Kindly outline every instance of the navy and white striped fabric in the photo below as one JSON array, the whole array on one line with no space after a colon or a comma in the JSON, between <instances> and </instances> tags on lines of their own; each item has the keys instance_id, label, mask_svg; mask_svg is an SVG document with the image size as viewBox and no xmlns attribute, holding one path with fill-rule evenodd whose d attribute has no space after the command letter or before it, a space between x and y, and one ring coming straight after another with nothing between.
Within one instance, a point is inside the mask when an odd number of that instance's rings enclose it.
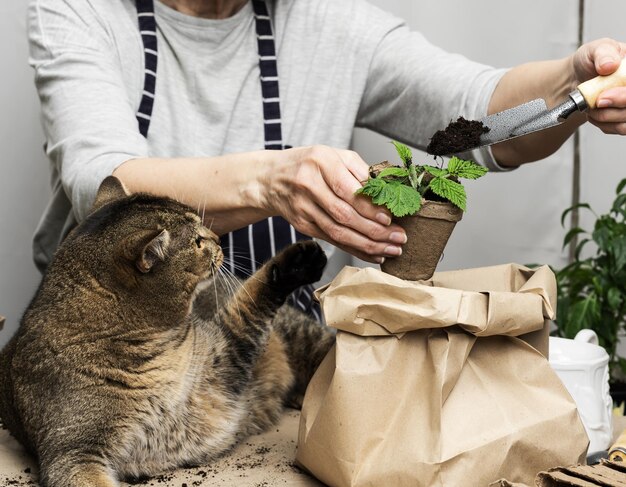
<instances>
[{"instance_id":1,"label":"navy and white striped fabric","mask_svg":"<svg viewBox=\"0 0 626 487\"><path fill-rule=\"evenodd\" d=\"M311 239L297 230L281 217L272 217L228 234L225 252L228 257L231 272L243 278L247 277L284 247L297 241ZM282 150L291 147L283 143L277 61L273 30L270 16L264 0L252 0L255 18L263 109L265 146L265 150ZM137 115L140 133L147 138L155 99L157 64L158 59L157 30L153 0L136 0L139 28L144 48L145 71L144 76L144 89ZM291 304L321 321L321 315L318 304L313 298L313 286L300 287L290 298Z\"/></svg>"},{"instance_id":2,"label":"navy and white striped fabric","mask_svg":"<svg viewBox=\"0 0 626 487\"><path fill-rule=\"evenodd\" d=\"M152 113L153 109L156 86L156 78L158 59L158 51L156 29L156 22L155 18L153 0L136 0L139 28L144 48L144 88L139 108L136 114L140 133L147 138Z\"/></svg>"}]
</instances>

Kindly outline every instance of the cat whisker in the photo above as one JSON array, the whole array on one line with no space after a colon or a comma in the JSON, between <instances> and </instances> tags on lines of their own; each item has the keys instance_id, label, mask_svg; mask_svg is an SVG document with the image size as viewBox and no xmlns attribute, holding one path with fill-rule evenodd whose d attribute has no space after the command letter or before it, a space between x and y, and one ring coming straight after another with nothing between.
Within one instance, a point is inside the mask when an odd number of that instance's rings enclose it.
<instances>
[{"instance_id":1,"label":"cat whisker","mask_svg":"<svg viewBox=\"0 0 626 487\"><path fill-rule=\"evenodd\" d=\"M239 257L249 262L254 262L258 269L262 264L260 261L255 259L251 259L249 254L242 252L244 251L239 251L235 249L232 249L232 253L230 249L227 245L222 246L222 247L224 254L231 254L235 257Z\"/></svg>"},{"instance_id":2,"label":"cat whisker","mask_svg":"<svg viewBox=\"0 0 626 487\"><path fill-rule=\"evenodd\" d=\"M214 276L213 280L215 296L215 301L216 309L219 309L219 302L217 288L217 284L216 279L218 275L219 277L219 268L217 268L217 271Z\"/></svg>"},{"instance_id":3,"label":"cat whisker","mask_svg":"<svg viewBox=\"0 0 626 487\"><path fill-rule=\"evenodd\" d=\"M241 288L248 296L252 302L256 305L256 303L255 301L245 287L246 286L241 286ZM226 273L226 275L231 274L231 278L237 280L236 276L232 274L230 270L228 269L224 269Z\"/></svg>"},{"instance_id":4,"label":"cat whisker","mask_svg":"<svg viewBox=\"0 0 626 487\"><path fill-rule=\"evenodd\" d=\"M201 219L203 223L205 218L206 202L206 195L203 202L203 207Z\"/></svg>"},{"instance_id":5,"label":"cat whisker","mask_svg":"<svg viewBox=\"0 0 626 487\"><path fill-rule=\"evenodd\" d=\"M211 218L211 221L209 225L208 230L211 231L212 229L213 224L215 220L215 218Z\"/></svg>"},{"instance_id":6,"label":"cat whisker","mask_svg":"<svg viewBox=\"0 0 626 487\"><path fill-rule=\"evenodd\" d=\"M243 322L243 320L235 287L233 287L233 284L229 275L225 271L223 274L221 271L220 276L224 278L224 283L229 289L231 293L231 297L230 301L234 301L235 306L237 307L237 311L239 318L240 322ZM220 268L220 270L228 271L224 268Z\"/></svg>"}]
</instances>

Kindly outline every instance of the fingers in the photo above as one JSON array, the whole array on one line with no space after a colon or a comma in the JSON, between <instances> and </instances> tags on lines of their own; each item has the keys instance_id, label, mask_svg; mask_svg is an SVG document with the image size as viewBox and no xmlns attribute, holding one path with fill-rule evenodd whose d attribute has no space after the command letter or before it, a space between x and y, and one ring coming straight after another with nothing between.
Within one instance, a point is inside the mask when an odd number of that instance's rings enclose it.
<instances>
[{"instance_id":1,"label":"fingers","mask_svg":"<svg viewBox=\"0 0 626 487\"><path fill-rule=\"evenodd\" d=\"M359 182L363 183L368 179L369 175L369 166L356 152L343 150L338 152L344 164Z\"/></svg>"},{"instance_id":2,"label":"fingers","mask_svg":"<svg viewBox=\"0 0 626 487\"><path fill-rule=\"evenodd\" d=\"M604 38L589 42L581 46L576 52L573 57L574 65L574 70L578 84L599 75L607 75L613 73L619 66L621 61L626 54L626 44L617 41L609 38Z\"/></svg>"},{"instance_id":3,"label":"fingers","mask_svg":"<svg viewBox=\"0 0 626 487\"><path fill-rule=\"evenodd\" d=\"M623 55L620 43L612 39L607 38L592 42L593 47L591 51L591 55L597 74L606 75L613 73L619 66Z\"/></svg>"},{"instance_id":4,"label":"fingers","mask_svg":"<svg viewBox=\"0 0 626 487\"><path fill-rule=\"evenodd\" d=\"M617 70L626 54L626 44L609 38L603 38L584 44L577 52L574 57L576 70L579 81L584 81L599 75L609 75ZM626 135L626 86L604 90L598 97L596 104L597 108L588 111L588 121L601 129L604 133Z\"/></svg>"},{"instance_id":5,"label":"fingers","mask_svg":"<svg viewBox=\"0 0 626 487\"><path fill-rule=\"evenodd\" d=\"M589 122L591 123L607 134L616 135L626 135L626 122L622 122L610 123L599 122L590 118L589 117Z\"/></svg>"},{"instance_id":6,"label":"fingers","mask_svg":"<svg viewBox=\"0 0 626 487\"><path fill-rule=\"evenodd\" d=\"M374 240L348 227L339 224L317 205L311 203L300 209L302 217L291 223L300 231L315 238L320 238L364 260L374 263L382 263L385 257L401 255L402 251L401 247L387 242Z\"/></svg>"},{"instance_id":7,"label":"fingers","mask_svg":"<svg viewBox=\"0 0 626 487\"><path fill-rule=\"evenodd\" d=\"M367 261L378 262L385 256L398 256L401 252L401 245L406 242L406 234L402 228L391 223L391 216L386 209L372 204L370 199L354 195L368 176L368 165L354 152L321 146L283 150L283 163L274 174L269 193L273 195L272 207L300 231L306 234L323 239Z\"/></svg>"},{"instance_id":8,"label":"fingers","mask_svg":"<svg viewBox=\"0 0 626 487\"><path fill-rule=\"evenodd\" d=\"M619 88L614 88L604 91L599 97L597 103L598 109L589 110L588 115L589 122L601 129L605 134L626 135L626 86Z\"/></svg>"},{"instance_id":9,"label":"fingers","mask_svg":"<svg viewBox=\"0 0 626 487\"><path fill-rule=\"evenodd\" d=\"M358 219L358 227L352 227L359 229L364 219L386 226L391 225L392 217L387 208L372 204L371 200L365 197L354 194L369 177L369 167L355 151L336 151L342 163L355 178L343 184L340 178L345 177L345 172L335 165L326 166L322 174L327 184L339 198L348 203L362 218ZM376 228L363 229L375 238L380 240L381 234L385 230L377 226ZM389 235L395 232L404 232L399 226L394 226L386 231ZM406 243L396 239L395 243Z\"/></svg>"}]
</instances>

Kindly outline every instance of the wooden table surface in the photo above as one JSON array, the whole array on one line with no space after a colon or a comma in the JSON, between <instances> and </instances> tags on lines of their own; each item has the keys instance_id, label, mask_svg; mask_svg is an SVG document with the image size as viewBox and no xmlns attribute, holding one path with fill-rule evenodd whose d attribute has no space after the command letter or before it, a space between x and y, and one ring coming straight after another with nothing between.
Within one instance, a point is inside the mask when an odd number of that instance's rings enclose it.
<instances>
[{"instance_id":1,"label":"wooden table surface","mask_svg":"<svg viewBox=\"0 0 626 487\"><path fill-rule=\"evenodd\" d=\"M248 438L229 454L207 467L178 470L160 477L152 479L133 485L159 487L182 487L217 486L262 487L286 486L301 487L324 487L322 484L295 466L293 462L295 457L299 419L299 411L288 410L278 425L268 432ZM37 486L37 471L35 462L9 434L7 430L0 430L0 487Z\"/></svg>"},{"instance_id":2,"label":"wooden table surface","mask_svg":"<svg viewBox=\"0 0 626 487\"><path fill-rule=\"evenodd\" d=\"M269 431L249 438L230 453L218 461L206 467L187 469L180 469L169 474L133 485L153 487L183 487L224 486L251 487L272 487L276 486L303 487L324 487L321 483L294 465L299 419L299 411L288 409L278 426ZM37 469L34 461L10 435L7 430L0 430L0 487L37 486ZM615 440L626 428L626 416L615 416L613 426Z\"/></svg>"}]
</instances>

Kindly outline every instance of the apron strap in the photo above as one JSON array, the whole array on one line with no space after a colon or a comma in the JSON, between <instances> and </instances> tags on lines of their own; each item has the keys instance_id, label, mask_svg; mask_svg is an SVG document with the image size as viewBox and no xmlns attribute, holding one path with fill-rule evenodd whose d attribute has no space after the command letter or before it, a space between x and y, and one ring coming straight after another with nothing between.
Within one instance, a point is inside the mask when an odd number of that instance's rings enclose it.
<instances>
[{"instance_id":1,"label":"apron strap","mask_svg":"<svg viewBox=\"0 0 626 487\"><path fill-rule=\"evenodd\" d=\"M252 0L253 9L255 15L261 86L263 106L265 149L283 149L279 87L278 72L274 36L270 17L264 0Z\"/></svg>"},{"instance_id":2,"label":"apron strap","mask_svg":"<svg viewBox=\"0 0 626 487\"><path fill-rule=\"evenodd\" d=\"M156 84L156 78L158 58L158 53L156 23L154 9L153 0L136 0L139 29L142 40L144 53L144 87L140 103L139 108L136 114L140 133L145 137L147 137L151 119L154 103Z\"/></svg>"}]
</instances>

